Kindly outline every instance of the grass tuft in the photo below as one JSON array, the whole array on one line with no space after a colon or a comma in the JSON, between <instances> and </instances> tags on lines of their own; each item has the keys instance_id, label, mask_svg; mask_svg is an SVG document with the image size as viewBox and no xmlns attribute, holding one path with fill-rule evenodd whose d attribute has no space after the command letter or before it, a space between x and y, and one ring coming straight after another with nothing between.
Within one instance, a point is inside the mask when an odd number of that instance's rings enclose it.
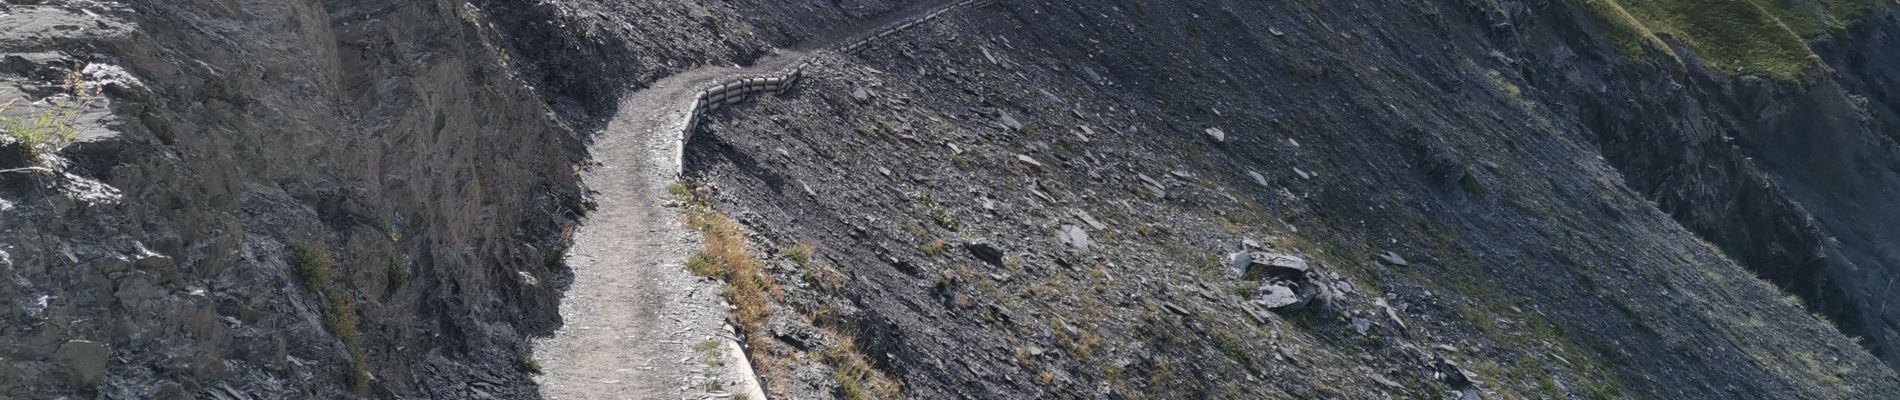
<instances>
[{"instance_id":1,"label":"grass tuft","mask_svg":"<svg viewBox=\"0 0 1900 400\"><path fill-rule=\"evenodd\" d=\"M800 243L781 249L781 253L787 258L801 265L808 263L816 253L816 246L809 242L798 242Z\"/></svg>"},{"instance_id":2,"label":"grass tuft","mask_svg":"<svg viewBox=\"0 0 1900 400\"><path fill-rule=\"evenodd\" d=\"M761 378L777 392L788 390L789 383L775 377L788 376L781 367L770 361L774 359L767 349L771 348L771 335L765 331L770 312L769 305L771 298L780 294L780 290L764 272L762 266L749 249L743 228L735 221L711 208L709 204L699 203L691 206L686 214L687 225L703 234L704 248L688 260L685 265L693 273L722 280L724 297L735 306L731 318L748 345L747 350Z\"/></svg>"},{"instance_id":3,"label":"grass tuft","mask_svg":"<svg viewBox=\"0 0 1900 400\"><path fill-rule=\"evenodd\" d=\"M925 254L932 257L935 257L941 254L947 245L945 241L939 238L926 243L919 249Z\"/></svg>"},{"instance_id":4,"label":"grass tuft","mask_svg":"<svg viewBox=\"0 0 1900 400\"><path fill-rule=\"evenodd\" d=\"M873 368L865 359L861 352L856 349L854 341L848 335L834 335L837 339L837 344L823 353L822 357L824 362L833 368L832 378L839 386L840 391L846 399L855 400L900 399L901 388L896 382L881 372Z\"/></svg>"},{"instance_id":5,"label":"grass tuft","mask_svg":"<svg viewBox=\"0 0 1900 400\"><path fill-rule=\"evenodd\" d=\"M0 135L23 146L29 154L36 158L53 153L77 141L77 129L74 123L77 119L78 111L99 94L97 89L87 89L81 71L73 70L66 75L63 86L69 97L62 101L55 101L53 109L44 111L27 118L0 117ZM15 105L18 100L10 100L0 104L0 114Z\"/></svg>"},{"instance_id":6,"label":"grass tuft","mask_svg":"<svg viewBox=\"0 0 1900 400\"><path fill-rule=\"evenodd\" d=\"M517 367L522 371L534 375L542 375L543 371L542 366L533 357L526 355L519 355L516 360Z\"/></svg>"}]
</instances>

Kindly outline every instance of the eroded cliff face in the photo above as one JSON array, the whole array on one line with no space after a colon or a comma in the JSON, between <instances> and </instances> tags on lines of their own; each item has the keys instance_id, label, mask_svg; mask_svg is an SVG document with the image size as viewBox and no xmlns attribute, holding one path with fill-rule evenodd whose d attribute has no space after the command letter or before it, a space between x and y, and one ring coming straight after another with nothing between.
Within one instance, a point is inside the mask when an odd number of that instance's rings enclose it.
<instances>
[{"instance_id":1,"label":"eroded cliff face","mask_svg":"<svg viewBox=\"0 0 1900 400\"><path fill-rule=\"evenodd\" d=\"M117 75L86 77L104 90L78 124L85 129L77 144L45 155L38 169L5 174L7 268L2 393L20 398L95 393L114 398L169 398L215 393L238 397L326 397L410 395L533 394L515 361L523 337L559 323L554 308L562 271L548 260L561 252L561 234L583 210L575 174L581 140L552 114L514 70L481 11L457 2L345 1L54 2L8 7L8 23L44 24L47 29L8 36L10 97L44 98L39 79L72 69L117 71ZM33 41L60 32L82 32L75 37Z\"/></svg>"},{"instance_id":2,"label":"eroded cliff face","mask_svg":"<svg viewBox=\"0 0 1900 400\"><path fill-rule=\"evenodd\" d=\"M1803 307L1827 320L1893 366L1900 362L1900 311L1890 306L1900 262L1895 210L1900 208L1900 145L1895 140L1900 129L1892 94L1900 65L1892 49L1894 31L1900 27L1891 5L1880 4L1859 24L1812 40L1819 62L1795 82L1730 76L1701 69L1677 78L1651 71L1668 68L1667 60L1651 55L1650 67L1606 74L1609 91L1596 91L1574 85L1551 85L1567 100L1577 104L1583 126L1595 134L1599 149L1632 185L1680 223L1762 277L1798 298Z\"/></svg>"}]
</instances>

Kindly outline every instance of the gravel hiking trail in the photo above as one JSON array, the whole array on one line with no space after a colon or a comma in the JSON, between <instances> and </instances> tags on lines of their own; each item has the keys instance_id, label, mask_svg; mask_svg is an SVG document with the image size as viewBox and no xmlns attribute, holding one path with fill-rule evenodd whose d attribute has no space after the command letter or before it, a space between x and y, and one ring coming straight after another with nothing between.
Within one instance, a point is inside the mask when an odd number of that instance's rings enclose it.
<instances>
[{"instance_id":1,"label":"gravel hiking trail","mask_svg":"<svg viewBox=\"0 0 1900 400\"><path fill-rule=\"evenodd\" d=\"M594 162L582 175L597 205L577 231L566 260L575 277L562 302L563 327L549 337L535 341L535 360L544 373L536 379L548 399L646 399L765 398L725 323L726 308L719 283L693 276L682 264L699 246L699 237L684 226L679 209L666 207L672 197L666 190L680 171L675 161L690 105L699 89L740 76L778 71L808 58L805 50L780 50L747 67L704 67L667 77L624 99L606 128L596 137L589 150ZM795 47L805 49L822 49L873 33L889 25L952 6L948 1L922 2L850 29L826 35Z\"/></svg>"}]
</instances>

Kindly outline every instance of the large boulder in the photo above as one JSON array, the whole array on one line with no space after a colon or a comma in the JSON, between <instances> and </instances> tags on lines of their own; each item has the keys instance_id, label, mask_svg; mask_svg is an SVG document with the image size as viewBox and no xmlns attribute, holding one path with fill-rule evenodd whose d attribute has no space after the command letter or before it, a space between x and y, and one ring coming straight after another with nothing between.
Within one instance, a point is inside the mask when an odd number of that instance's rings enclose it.
<instances>
[{"instance_id":1,"label":"large boulder","mask_svg":"<svg viewBox=\"0 0 1900 400\"><path fill-rule=\"evenodd\" d=\"M987 242L971 242L965 244L965 248L976 258L994 266L1003 266L1004 252Z\"/></svg>"},{"instance_id":2,"label":"large boulder","mask_svg":"<svg viewBox=\"0 0 1900 400\"><path fill-rule=\"evenodd\" d=\"M1303 279L1305 274L1311 269L1309 264L1303 257L1287 254L1243 251L1230 255L1230 266L1234 274L1245 280L1257 280L1270 278L1288 280Z\"/></svg>"}]
</instances>

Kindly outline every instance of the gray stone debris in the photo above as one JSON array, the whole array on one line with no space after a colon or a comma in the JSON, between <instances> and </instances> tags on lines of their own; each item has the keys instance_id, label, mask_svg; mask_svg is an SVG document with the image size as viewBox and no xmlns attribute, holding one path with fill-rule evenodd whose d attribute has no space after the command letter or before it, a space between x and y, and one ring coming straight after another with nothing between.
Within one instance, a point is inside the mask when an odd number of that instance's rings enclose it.
<instances>
[{"instance_id":1,"label":"gray stone debris","mask_svg":"<svg viewBox=\"0 0 1900 400\"><path fill-rule=\"evenodd\" d=\"M1019 132L1023 129L1024 125L1008 113L999 110L998 115L997 122L1012 131Z\"/></svg>"},{"instance_id":2,"label":"gray stone debris","mask_svg":"<svg viewBox=\"0 0 1900 400\"><path fill-rule=\"evenodd\" d=\"M1312 179L1316 174L1308 172L1299 168L1293 168L1293 171L1303 179Z\"/></svg>"},{"instance_id":3,"label":"gray stone debris","mask_svg":"<svg viewBox=\"0 0 1900 400\"><path fill-rule=\"evenodd\" d=\"M1211 127L1204 130L1204 132L1216 142L1224 142L1226 135L1224 131L1218 128Z\"/></svg>"},{"instance_id":4,"label":"gray stone debris","mask_svg":"<svg viewBox=\"0 0 1900 400\"><path fill-rule=\"evenodd\" d=\"M1065 104L1068 102L1053 93L1046 90L1047 89L1038 88L1037 91L1047 99L1053 102Z\"/></svg>"},{"instance_id":5,"label":"gray stone debris","mask_svg":"<svg viewBox=\"0 0 1900 400\"><path fill-rule=\"evenodd\" d=\"M1269 186L1269 184L1265 177L1259 173L1255 171L1249 170L1247 172L1254 181L1258 184L1262 186Z\"/></svg>"},{"instance_id":6,"label":"gray stone debris","mask_svg":"<svg viewBox=\"0 0 1900 400\"><path fill-rule=\"evenodd\" d=\"M1397 266L1410 266L1409 262L1393 252L1388 251L1379 256L1381 261Z\"/></svg>"},{"instance_id":7,"label":"gray stone debris","mask_svg":"<svg viewBox=\"0 0 1900 400\"><path fill-rule=\"evenodd\" d=\"M1242 251L1230 256L1231 265L1236 275L1246 280L1269 279L1277 279L1290 280L1303 279L1310 270L1308 262L1302 257L1287 254L1275 253L1259 253Z\"/></svg>"},{"instance_id":8,"label":"gray stone debris","mask_svg":"<svg viewBox=\"0 0 1900 400\"><path fill-rule=\"evenodd\" d=\"M1374 304L1381 309L1382 309L1385 315L1400 331L1404 331L1408 327L1400 317L1396 310L1383 298L1376 298Z\"/></svg>"},{"instance_id":9,"label":"gray stone debris","mask_svg":"<svg viewBox=\"0 0 1900 400\"><path fill-rule=\"evenodd\" d=\"M1480 391L1475 388L1468 388L1461 391L1460 400L1482 400L1482 395L1481 397Z\"/></svg>"},{"instance_id":10,"label":"gray stone debris","mask_svg":"<svg viewBox=\"0 0 1900 400\"><path fill-rule=\"evenodd\" d=\"M1044 167L1044 165L1038 161L1033 158L1026 155L1016 155L1017 159L1022 162L1028 165L1039 169Z\"/></svg>"},{"instance_id":11,"label":"gray stone debris","mask_svg":"<svg viewBox=\"0 0 1900 400\"><path fill-rule=\"evenodd\" d=\"M1064 243L1078 250L1086 251L1090 248L1091 242L1086 231L1075 225L1063 225L1056 236Z\"/></svg>"},{"instance_id":12,"label":"gray stone debris","mask_svg":"<svg viewBox=\"0 0 1900 400\"><path fill-rule=\"evenodd\" d=\"M985 262L999 267L1003 265L1004 252L992 245L986 242L970 242L965 245L966 249L971 252L973 256Z\"/></svg>"},{"instance_id":13,"label":"gray stone debris","mask_svg":"<svg viewBox=\"0 0 1900 400\"><path fill-rule=\"evenodd\" d=\"M1100 230L1108 228L1105 224L1096 219L1086 211L1080 210L1073 210L1073 214L1079 219L1089 226L1091 229Z\"/></svg>"},{"instance_id":14,"label":"gray stone debris","mask_svg":"<svg viewBox=\"0 0 1900 400\"><path fill-rule=\"evenodd\" d=\"M1295 283L1282 281L1271 281L1261 285L1258 289L1258 294L1254 302L1268 309L1278 311L1289 311L1301 309L1311 301L1316 295L1317 290L1306 290L1300 285Z\"/></svg>"},{"instance_id":15,"label":"gray stone debris","mask_svg":"<svg viewBox=\"0 0 1900 400\"><path fill-rule=\"evenodd\" d=\"M1442 380L1447 384L1456 389L1468 389L1475 388L1480 382L1472 378L1470 373L1466 371L1455 362L1449 359L1440 357L1434 364L1435 371L1442 376Z\"/></svg>"},{"instance_id":16,"label":"gray stone debris","mask_svg":"<svg viewBox=\"0 0 1900 400\"><path fill-rule=\"evenodd\" d=\"M851 95L856 101L861 102L867 102L871 99L871 95L866 89L859 87L861 88L855 88Z\"/></svg>"}]
</instances>

